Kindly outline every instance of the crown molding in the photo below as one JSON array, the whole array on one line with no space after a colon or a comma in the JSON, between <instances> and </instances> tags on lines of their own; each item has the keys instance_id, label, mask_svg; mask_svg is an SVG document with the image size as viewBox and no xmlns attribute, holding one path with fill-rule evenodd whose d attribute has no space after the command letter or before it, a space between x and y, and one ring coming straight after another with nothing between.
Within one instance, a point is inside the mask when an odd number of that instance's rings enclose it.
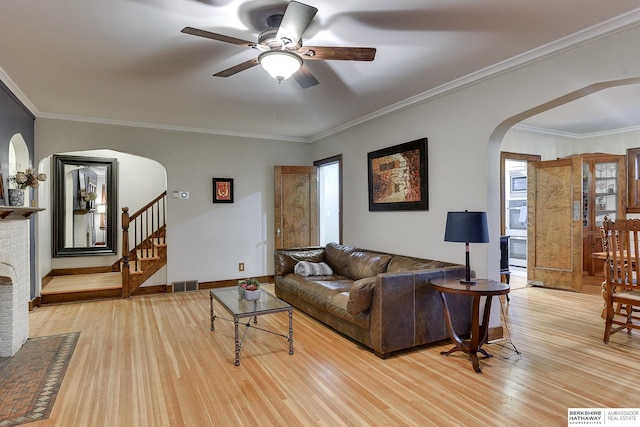
<instances>
[{"instance_id":1,"label":"crown molding","mask_svg":"<svg viewBox=\"0 0 640 427\"><path fill-rule=\"evenodd\" d=\"M556 130L521 124L517 124L512 127L512 129L541 134L564 137L574 139L588 139L593 138L640 131L640 125L636 126L622 128L605 131L581 134Z\"/></svg>"},{"instance_id":2,"label":"crown molding","mask_svg":"<svg viewBox=\"0 0 640 427\"><path fill-rule=\"evenodd\" d=\"M305 143L309 142L307 138L293 137L278 135L261 134L244 132L238 132L201 128L196 128L149 123L117 120L80 116L58 114L46 113L40 113L36 118L61 120L118 126L149 129L163 131L208 134L224 136L270 140L286 142L294 142Z\"/></svg>"}]
</instances>

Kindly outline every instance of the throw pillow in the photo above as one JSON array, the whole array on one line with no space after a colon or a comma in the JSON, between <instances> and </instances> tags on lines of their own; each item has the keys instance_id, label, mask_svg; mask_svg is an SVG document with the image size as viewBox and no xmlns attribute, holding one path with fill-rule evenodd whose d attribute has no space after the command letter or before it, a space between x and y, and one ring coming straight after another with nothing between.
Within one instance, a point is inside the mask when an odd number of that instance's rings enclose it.
<instances>
[{"instance_id":1,"label":"throw pillow","mask_svg":"<svg viewBox=\"0 0 640 427\"><path fill-rule=\"evenodd\" d=\"M354 316L363 312L369 309L372 303L373 293L376 281L376 277L368 277L355 281L353 284L349 295L349 299L347 305L347 310L349 314Z\"/></svg>"},{"instance_id":2,"label":"throw pillow","mask_svg":"<svg viewBox=\"0 0 640 427\"><path fill-rule=\"evenodd\" d=\"M303 276L318 276L333 275L333 272L329 266L325 262L316 263L305 261L300 261L295 265L294 269L294 273Z\"/></svg>"}]
</instances>

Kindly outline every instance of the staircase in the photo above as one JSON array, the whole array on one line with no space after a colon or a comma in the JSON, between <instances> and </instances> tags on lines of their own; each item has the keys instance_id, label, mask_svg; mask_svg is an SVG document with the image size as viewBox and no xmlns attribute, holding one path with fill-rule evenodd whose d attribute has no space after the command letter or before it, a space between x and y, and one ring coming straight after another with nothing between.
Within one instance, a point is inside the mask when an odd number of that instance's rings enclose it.
<instances>
[{"instance_id":1,"label":"staircase","mask_svg":"<svg viewBox=\"0 0 640 427\"><path fill-rule=\"evenodd\" d=\"M42 281L45 286L41 293L40 305L110 298L126 298L137 295L165 292L166 286L140 286L164 266L167 262L166 229L166 191L135 213L129 216L128 207L122 208L122 257L111 266L76 269L53 272Z\"/></svg>"},{"instance_id":2,"label":"staircase","mask_svg":"<svg viewBox=\"0 0 640 427\"><path fill-rule=\"evenodd\" d=\"M119 267L122 275L122 299L141 293L140 286L167 263L166 237L166 190L134 214L129 215L127 207L122 208L122 251L123 257L113 267Z\"/></svg>"}]
</instances>

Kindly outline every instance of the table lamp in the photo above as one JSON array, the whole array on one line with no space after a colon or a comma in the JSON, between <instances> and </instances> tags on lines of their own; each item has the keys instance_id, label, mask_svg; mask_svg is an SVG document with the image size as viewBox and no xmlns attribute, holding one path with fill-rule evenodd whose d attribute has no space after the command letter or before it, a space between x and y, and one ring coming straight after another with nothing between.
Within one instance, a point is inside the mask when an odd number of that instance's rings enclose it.
<instances>
[{"instance_id":1,"label":"table lamp","mask_svg":"<svg viewBox=\"0 0 640 427\"><path fill-rule=\"evenodd\" d=\"M448 242L465 242L466 266L466 271L465 280L460 280L460 283L471 285L476 284L476 281L472 281L470 275L469 243L488 243L489 239L486 212L470 212L465 210L464 212L448 212L444 240Z\"/></svg>"}]
</instances>

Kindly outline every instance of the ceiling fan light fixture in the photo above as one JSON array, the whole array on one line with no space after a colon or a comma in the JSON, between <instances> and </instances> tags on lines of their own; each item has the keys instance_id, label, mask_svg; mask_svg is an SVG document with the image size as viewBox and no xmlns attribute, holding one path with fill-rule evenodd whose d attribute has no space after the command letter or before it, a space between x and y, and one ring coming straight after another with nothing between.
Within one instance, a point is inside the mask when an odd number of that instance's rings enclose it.
<instances>
[{"instance_id":1,"label":"ceiling fan light fixture","mask_svg":"<svg viewBox=\"0 0 640 427\"><path fill-rule=\"evenodd\" d=\"M258 59L263 68L276 80L281 81L286 79L299 70L303 64L303 60L296 54L292 52L284 50L270 50L259 55Z\"/></svg>"}]
</instances>

